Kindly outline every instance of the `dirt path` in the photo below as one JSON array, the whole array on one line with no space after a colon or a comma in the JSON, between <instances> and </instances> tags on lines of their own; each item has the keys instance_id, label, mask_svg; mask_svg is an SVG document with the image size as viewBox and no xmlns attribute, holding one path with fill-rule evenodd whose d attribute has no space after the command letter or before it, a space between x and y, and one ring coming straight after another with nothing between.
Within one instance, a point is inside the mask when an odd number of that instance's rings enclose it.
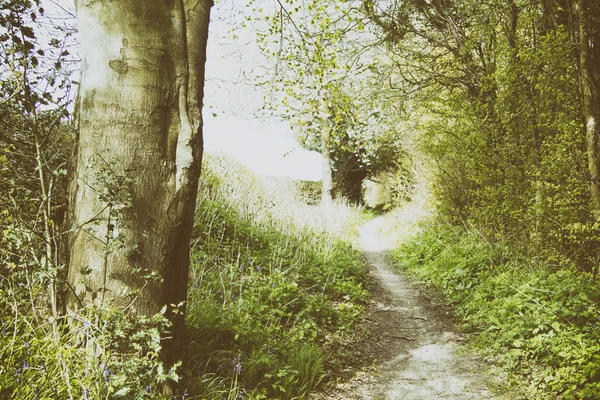
<instances>
[{"instance_id":1,"label":"dirt path","mask_svg":"<svg viewBox=\"0 0 600 400\"><path fill-rule=\"evenodd\" d=\"M318 398L326 400L353 399L391 400L474 399L496 399L489 390L491 379L485 376L481 362L465 352L461 343L465 340L455 329L453 324L442 304L434 295L428 294L419 286L406 277L391 269L386 251L390 246L382 232L382 216L366 224L361 230L361 243L375 279L372 286L373 294L369 320L372 325L370 338L359 351L361 356L373 362L371 366L363 368L348 381L340 383Z\"/></svg>"}]
</instances>

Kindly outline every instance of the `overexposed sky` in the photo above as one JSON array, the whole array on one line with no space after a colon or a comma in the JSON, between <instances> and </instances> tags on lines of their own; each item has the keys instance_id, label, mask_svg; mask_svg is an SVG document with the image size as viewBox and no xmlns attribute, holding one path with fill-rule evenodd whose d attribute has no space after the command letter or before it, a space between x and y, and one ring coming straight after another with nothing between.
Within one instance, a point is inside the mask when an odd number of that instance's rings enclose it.
<instances>
[{"instance_id":1,"label":"overexposed sky","mask_svg":"<svg viewBox=\"0 0 600 400\"><path fill-rule=\"evenodd\" d=\"M266 59L262 56L256 43L256 36L254 28L261 21L245 21L244 13L253 12L245 7L248 1L221 0L212 8L206 70L204 126L205 150L209 152L221 151L231 155L259 174L277 176L288 176L295 179L320 180L322 176L320 155L301 148L297 143L288 123L276 117L260 118L264 95L268 95L261 86L257 84L267 79L276 61ZM264 8L275 5L264 0Z\"/></svg>"},{"instance_id":2,"label":"overexposed sky","mask_svg":"<svg viewBox=\"0 0 600 400\"><path fill-rule=\"evenodd\" d=\"M244 21L244 13L253 12L247 8L248 0L219 0L211 11L210 31L207 57L204 108L204 133L205 149L208 153L215 152L223 152L231 155L257 173L265 175L280 176L288 176L295 179L314 180L321 180L321 163L319 154L302 149L296 142L287 122L273 117L269 118L259 117L265 93L257 83L263 81L276 61L263 59L256 43L255 26L261 22ZM43 5L47 11L48 16L58 21L68 12L74 13L73 0L43 0ZM276 4L267 0L260 0L265 9Z\"/></svg>"},{"instance_id":3,"label":"overexposed sky","mask_svg":"<svg viewBox=\"0 0 600 400\"><path fill-rule=\"evenodd\" d=\"M263 121L249 117L225 115L218 114L216 118L205 112L204 127L205 150L209 153L214 152L223 152L231 155L257 173L270 176L287 176L294 179L311 180L321 180L321 163L320 154L302 149L291 135L286 122L268 121Z\"/></svg>"}]
</instances>

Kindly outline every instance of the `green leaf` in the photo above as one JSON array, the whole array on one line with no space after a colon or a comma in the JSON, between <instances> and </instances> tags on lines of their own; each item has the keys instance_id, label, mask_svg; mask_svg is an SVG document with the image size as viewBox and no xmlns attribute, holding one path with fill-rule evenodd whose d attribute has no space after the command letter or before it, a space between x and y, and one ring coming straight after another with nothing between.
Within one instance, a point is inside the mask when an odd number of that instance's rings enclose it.
<instances>
[{"instance_id":1,"label":"green leaf","mask_svg":"<svg viewBox=\"0 0 600 400\"><path fill-rule=\"evenodd\" d=\"M114 395L116 397L123 397L129 393L130 389L128 387L124 387L117 391Z\"/></svg>"}]
</instances>

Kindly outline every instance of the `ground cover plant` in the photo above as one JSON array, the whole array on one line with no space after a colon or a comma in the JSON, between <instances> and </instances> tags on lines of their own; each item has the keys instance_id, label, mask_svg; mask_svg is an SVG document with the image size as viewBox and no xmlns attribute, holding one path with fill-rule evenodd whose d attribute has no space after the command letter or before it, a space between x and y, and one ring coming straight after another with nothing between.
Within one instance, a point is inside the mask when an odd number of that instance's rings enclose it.
<instances>
[{"instance_id":1,"label":"ground cover plant","mask_svg":"<svg viewBox=\"0 0 600 400\"><path fill-rule=\"evenodd\" d=\"M122 309L107 305L100 309L83 309L54 318L46 292L51 278L61 282L61 271L40 261L36 255L43 251L43 242L36 241L35 230L4 211L2 245L0 343L0 398L74 398L93 399L126 398L145 399L158 398L165 381L179 381L182 386L177 398L302 398L344 360L344 350L358 339L354 332L361 319L367 293L363 286L366 270L358 253L341 239L342 229L359 216L357 211L342 204L331 206L334 217L318 207L307 205L294 197L300 192L291 181L256 177L231 160L210 157L201 185L192 250L187 321L188 331L187 358L170 370L160 361L161 339L169 334L170 324L162 313L147 317L136 315L131 308Z\"/></svg>"},{"instance_id":2,"label":"ground cover plant","mask_svg":"<svg viewBox=\"0 0 600 400\"><path fill-rule=\"evenodd\" d=\"M340 238L343 225L359 215L342 204L334 205L329 213L317 207L304 204L295 198L299 190L293 182L271 178L258 178L231 161L211 157L204 167L193 239L187 324L189 329L188 374L189 393L196 393L202 398L218 398L229 397L294 399L302 398L324 378L327 371L343 362L345 348L358 340L354 332L356 325L361 319L367 293L363 286L367 272L359 254Z\"/></svg>"},{"instance_id":3,"label":"ground cover plant","mask_svg":"<svg viewBox=\"0 0 600 400\"><path fill-rule=\"evenodd\" d=\"M458 228L436 222L425 227L423 231L402 245L394 254L399 267L407 269L423 280L443 290L454 309L463 328L474 333L475 344L489 359L509 372L510 382L523 391L523 397L533 399L597 399L600 395L600 291L598 277L554 264L547 264L542 260L524 256L507 245L487 242L475 228Z\"/></svg>"}]
</instances>

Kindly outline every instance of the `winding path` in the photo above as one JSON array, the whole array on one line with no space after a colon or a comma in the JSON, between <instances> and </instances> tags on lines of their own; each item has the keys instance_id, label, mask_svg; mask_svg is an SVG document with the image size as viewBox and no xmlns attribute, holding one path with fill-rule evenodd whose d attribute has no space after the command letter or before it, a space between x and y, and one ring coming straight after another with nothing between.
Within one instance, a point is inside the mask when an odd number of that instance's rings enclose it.
<instances>
[{"instance_id":1,"label":"winding path","mask_svg":"<svg viewBox=\"0 0 600 400\"><path fill-rule=\"evenodd\" d=\"M473 399L496 399L489 389L491 381L482 362L466 352L461 344L463 337L457 333L451 320L434 298L427 296L408 278L395 271L390 267L386 250L391 247L381 229L384 216L370 221L361 228L361 244L375 279L370 321L373 325L370 339L363 350L374 354L376 359L373 365L358 372L349 381L341 383L320 398L329 400L350 399L394 400Z\"/></svg>"}]
</instances>

